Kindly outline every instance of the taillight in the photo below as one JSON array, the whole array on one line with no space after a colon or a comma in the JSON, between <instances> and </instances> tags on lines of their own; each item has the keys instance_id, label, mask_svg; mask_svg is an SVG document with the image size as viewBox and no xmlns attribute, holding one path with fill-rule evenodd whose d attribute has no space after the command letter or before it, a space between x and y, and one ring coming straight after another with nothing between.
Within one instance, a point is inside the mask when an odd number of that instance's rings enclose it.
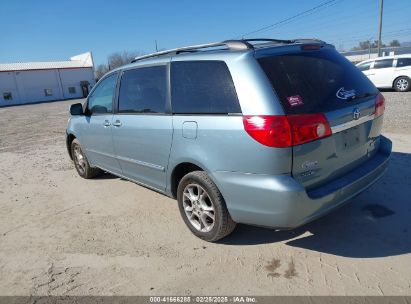
<instances>
[{"instance_id":1,"label":"taillight","mask_svg":"<svg viewBox=\"0 0 411 304\"><path fill-rule=\"evenodd\" d=\"M258 142L266 146L279 148L288 147L305 143L329 136L330 136L332 132L327 120L323 114L303 114L305 115L273 116L244 116L243 118L244 128L249 135Z\"/></svg>"},{"instance_id":2,"label":"taillight","mask_svg":"<svg viewBox=\"0 0 411 304\"><path fill-rule=\"evenodd\" d=\"M264 145L271 147L275 147L279 148L284 147L288 147L292 145L291 131L289 123L286 116L244 116L243 119L244 128L249 135L258 142Z\"/></svg>"},{"instance_id":3,"label":"taillight","mask_svg":"<svg viewBox=\"0 0 411 304\"><path fill-rule=\"evenodd\" d=\"M307 114L305 115L291 115L287 117L289 121L292 129L293 145L297 145L301 144L322 138L332 135L331 129L327 120L323 114Z\"/></svg>"},{"instance_id":4,"label":"taillight","mask_svg":"<svg viewBox=\"0 0 411 304\"><path fill-rule=\"evenodd\" d=\"M379 116L383 115L383 114L385 110L385 99L384 97L380 92L377 96L375 104L375 118L379 117Z\"/></svg>"}]
</instances>

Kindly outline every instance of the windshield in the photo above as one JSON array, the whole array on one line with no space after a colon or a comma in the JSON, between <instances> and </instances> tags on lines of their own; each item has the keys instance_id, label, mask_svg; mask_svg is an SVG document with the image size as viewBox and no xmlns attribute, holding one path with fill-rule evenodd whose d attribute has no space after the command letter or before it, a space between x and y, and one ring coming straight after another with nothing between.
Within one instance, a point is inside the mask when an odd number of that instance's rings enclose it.
<instances>
[{"instance_id":1,"label":"windshield","mask_svg":"<svg viewBox=\"0 0 411 304\"><path fill-rule=\"evenodd\" d=\"M378 90L374 86L362 72L334 49L329 49L325 48L317 51L304 51L292 54L272 55L268 57L259 58L258 61L269 79L283 106L284 111L288 114L315 113L331 111L361 102L361 99L369 96L378 94Z\"/></svg>"}]
</instances>

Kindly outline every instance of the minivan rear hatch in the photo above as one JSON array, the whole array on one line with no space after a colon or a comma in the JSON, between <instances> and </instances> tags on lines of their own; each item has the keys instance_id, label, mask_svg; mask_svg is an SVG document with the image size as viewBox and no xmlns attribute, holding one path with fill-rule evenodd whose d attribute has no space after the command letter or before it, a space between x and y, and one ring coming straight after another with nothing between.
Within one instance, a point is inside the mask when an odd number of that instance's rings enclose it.
<instances>
[{"instance_id":1,"label":"minivan rear hatch","mask_svg":"<svg viewBox=\"0 0 411 304\"><path fill-rule=\"evenodd\" d=\"M260 55L256 52L257 59L268 78L283 107L284 111L287 116L314 114L321 114L325 116L331 128L331 135L317 140L293 146L293 154L292 175L308 190L322 185L347 173L374 156L378 148L382 122L382 118L375 119L376 100L382 97L379 92L366 76L344 57L337 52L334 47L324 44L302 44L284 48L280 47L274 48L272 53L266 50L262 51Z\"/></svg>"}]
</instances>

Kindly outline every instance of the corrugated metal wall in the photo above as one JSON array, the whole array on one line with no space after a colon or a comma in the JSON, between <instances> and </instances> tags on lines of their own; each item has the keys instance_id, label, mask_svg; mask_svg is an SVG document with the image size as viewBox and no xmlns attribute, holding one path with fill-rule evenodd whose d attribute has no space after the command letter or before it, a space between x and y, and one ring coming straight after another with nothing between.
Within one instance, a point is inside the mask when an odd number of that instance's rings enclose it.
<instances>
[{"instance_id":1,"label":"corrugated metal wall","mask_svg":"<svg viewBox=\"0 0 411 304\"><path fill-rule=\"evenodd\" d=\"M32 70L24 71L18 71L0 72L0 107L8 105L29 103L82 97L82 91L80 85L80 81L87 81L93 86L95 82L92 68L75 68L71 69Z\"/></svg>"}]
</instances>

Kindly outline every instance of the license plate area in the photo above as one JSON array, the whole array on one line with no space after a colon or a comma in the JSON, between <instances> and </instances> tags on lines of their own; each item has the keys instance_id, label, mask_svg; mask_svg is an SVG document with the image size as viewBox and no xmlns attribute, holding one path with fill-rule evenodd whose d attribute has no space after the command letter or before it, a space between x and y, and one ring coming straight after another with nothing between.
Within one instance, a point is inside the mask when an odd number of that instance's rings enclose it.
<instances>
[{"instance_id":1,"label":"license plate area","mask_svg":"<svg viewBox=\"0 0 411 304\"><path fill-rule=\"evenodd\" d=\"M362 144L361 143L361 134L359 126L356 126L349 129L345 130L341 132L342 138L342 150L349 150L357 147Z\"/></svg>"}]
</instances>

